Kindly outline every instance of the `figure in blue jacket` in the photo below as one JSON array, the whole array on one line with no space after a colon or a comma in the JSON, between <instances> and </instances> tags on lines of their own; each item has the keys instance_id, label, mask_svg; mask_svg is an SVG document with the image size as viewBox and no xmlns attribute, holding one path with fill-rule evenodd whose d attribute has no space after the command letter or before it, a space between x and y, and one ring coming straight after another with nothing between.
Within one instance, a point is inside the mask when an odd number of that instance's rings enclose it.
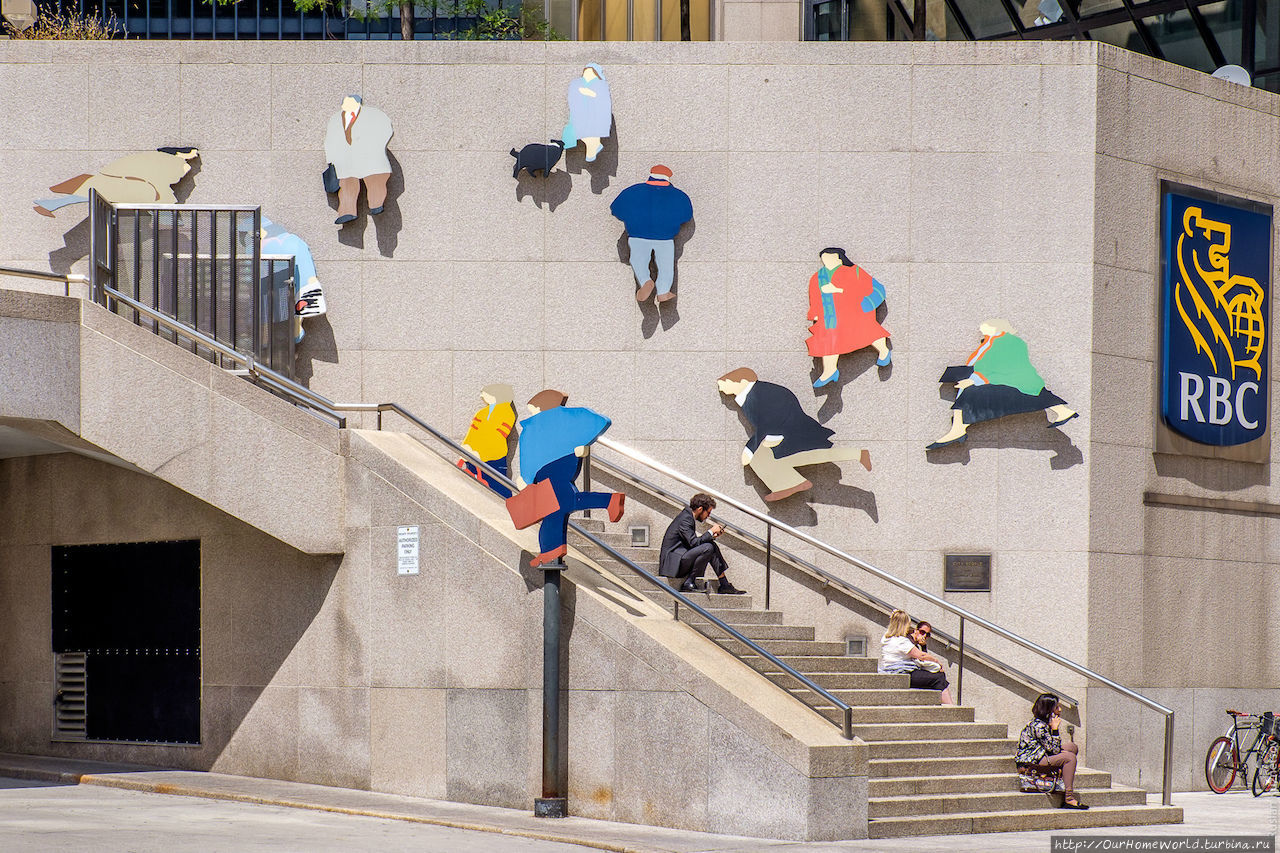
<instances>
[{"instance_id":1,"label":"figure in blue jacket","mask_svg":"<svg viewBox=\"0 0 1280 853\"><path fill-rule=\"evenodd\" d=\"M664 302L676 297L671 291L675 269L675 254L674 239L681 227L693 217L692 205L688 195L671 184L672 170L663 164L651 167L648 181L625 188L611 204L610 212L624 223L630 249L630 261L638 287L636 297L638 302L645 302L657 290L656 302ZM649 276L650 256L656 259L657 273L656 281Z\"/></svg>"},{"instance_id":2,"label":"figure in blue jacket","mask_svg":"<svg viewBox=\"0 0 1280 853\"><path fill-rule=\"evenodd\" d=\"M263 215L261 219L261 254L266 255L293 255L295 260L295 301L294 334L296 343L300 343L305 335L302 325L302 318L322 315L327 312L327 305L317 274L311 250L305 241Z\"/></svg>"},{"instance_id":3,"label":"figure in blue jacket","mask_svg":"<svg viewBox=\"0 0 1280 853\"><path fill-rule=\"evenodd\" d=\"M610 427L611 420L585 407L567 407L567 394L549 388L536 394L526 405L530 416L520 422L519 469L516 484L523 490L527 484L549 480L560 508L541 520L539 530L540 554L530 563L534 568L562 558L567 550L567 530L570 514L581 510L607 508L610 521L616 522L622 517L625 499L624 493L582 492L575 486L582 462L592 443Z\"/></svg>"}]
</instances>

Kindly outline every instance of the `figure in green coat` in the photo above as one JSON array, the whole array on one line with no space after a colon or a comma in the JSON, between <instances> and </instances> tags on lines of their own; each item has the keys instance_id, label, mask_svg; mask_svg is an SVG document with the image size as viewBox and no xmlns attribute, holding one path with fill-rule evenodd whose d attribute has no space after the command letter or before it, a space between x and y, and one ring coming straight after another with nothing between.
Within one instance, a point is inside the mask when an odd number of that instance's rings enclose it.
<instances>
[{"instance_id":1,"label":"figure in green coat","mask_svg":"<svg viewBox=\"0 0 1280 853\"><path fill-rule=\"evenodd\" d=\"M968 428L976 423L1019 413L1045 410L1051 428L1060 427L1078 415L1059 397L1046 389L1042 379L1030 362L1026 343L1006 320L992 319L981 323L982 342L963 365L948 367L939 381L956 384L957 396L952 408L953 416L951 430L925 449L932 450L966 441Z\"/></svg>"}]
</instances>

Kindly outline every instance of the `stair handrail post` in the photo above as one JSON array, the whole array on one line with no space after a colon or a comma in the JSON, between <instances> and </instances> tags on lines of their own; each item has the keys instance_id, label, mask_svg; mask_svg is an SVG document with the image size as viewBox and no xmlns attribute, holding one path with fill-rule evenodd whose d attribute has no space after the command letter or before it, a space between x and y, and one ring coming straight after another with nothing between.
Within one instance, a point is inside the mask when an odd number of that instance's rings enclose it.
<instances>
[{"instance_id":1,"label":"stair handrail post","mask_svg":"<svg viewBox=\"0 0 1280 853\"><path fill-rule=\"evenodd\" d=\"M765 610L770 610L771 594L771 574L772 552L772 537L773 527L770 523L766 528L765 582L765 587L764 602Z\"/></svg>"},{"instance_id":2,"label":"stair handrail post","mask_svg":"<svg viewBox=\"0 0 1280 853\"><path fill-rule=\"evenodd\" d=\"M957 677L956 705L962 704L962 695L964 664L964 645L965 619L961 615L959 625L958 669Z\"/></svg>"},{"instance_id":3,"label":"stair handrail post","mask_svg":"<svg viewBox=\"0 0 1280 853\"><path fill-rule=\"evenodd\" d=\"M1165 723L1163 769L1162 805L1167 806L1172 806L1173 747L1174 729L1174 718L1175 714L1174 710L1169 710L1166 716Z\"/></svg>"},{"instance_id":4,"label":"stair handrail post","mask_svg":"<svg viewBox=\"0 0 1280 853\"><path fill-rule=\"evenodd\" d=\"M590 492L592 484L591 474L592 472L590 446L586 446L582 458L582 466L583 492ZM586 509L583 513L584 517L591 518L591 509Z\"/></svg>"},{"instance_id":5,"label":"stair handrail post","mask_svg":"<svg viewBox=\"0 0 1280 853\"><path fill-rule=\"evenodd\" d=\"M568 816L566 783L560 758L560 713L561 675L560 665L562 625L561 592L562 565L544 570L543 663L543 687L542 796L534 800L534 817L563 818Z\"/></svg>"}]
</instances>

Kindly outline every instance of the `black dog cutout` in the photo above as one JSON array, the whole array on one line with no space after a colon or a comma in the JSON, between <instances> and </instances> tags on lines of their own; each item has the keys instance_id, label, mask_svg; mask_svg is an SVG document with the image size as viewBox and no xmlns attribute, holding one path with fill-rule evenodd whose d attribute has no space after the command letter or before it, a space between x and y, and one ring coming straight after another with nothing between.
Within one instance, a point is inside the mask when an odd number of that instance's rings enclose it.
<instances>
[{"instance_id":1,"label":"black dog cutout","mask_svg":"<svg viewBox=\"0 0 1280 853\"><path fill-rule=\"evenodd\" d=\"M539 177L535 173L541 171L541 177L545 178L560 160L564 149L564 141L552 139L552 145L533 143L525 146L517 152L515 148L511 149L510 153L516 160L513 170L513 177L518 179L519 173L522 169L526 170L531 177Z\"/></svg>"}]
</instances>

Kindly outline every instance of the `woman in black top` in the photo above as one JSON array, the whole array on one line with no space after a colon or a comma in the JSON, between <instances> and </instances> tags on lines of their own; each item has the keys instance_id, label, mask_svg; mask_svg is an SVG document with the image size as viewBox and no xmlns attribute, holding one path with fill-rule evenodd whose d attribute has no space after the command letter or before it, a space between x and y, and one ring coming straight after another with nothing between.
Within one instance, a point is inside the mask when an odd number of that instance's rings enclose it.
<instances>
[{"instance_id":1,"label":"woman in black top","mask_svg":"<svg viewBox=\"0 0 1280 853\"><path fill-rule=\"evenodd\" d=\"M1078 746L1070 741L1064 745L1058 732L1060 724L1059 701L1055 695L1046 693L1038 697L1033 706L1033 719L1021 732L1015 758L1017 764L1061 768L1065 790L1062 808L1083 810L1089 807L1081 804L1073 789L1074 778L1078 759Z\"/></svg>"}]
</instances>

